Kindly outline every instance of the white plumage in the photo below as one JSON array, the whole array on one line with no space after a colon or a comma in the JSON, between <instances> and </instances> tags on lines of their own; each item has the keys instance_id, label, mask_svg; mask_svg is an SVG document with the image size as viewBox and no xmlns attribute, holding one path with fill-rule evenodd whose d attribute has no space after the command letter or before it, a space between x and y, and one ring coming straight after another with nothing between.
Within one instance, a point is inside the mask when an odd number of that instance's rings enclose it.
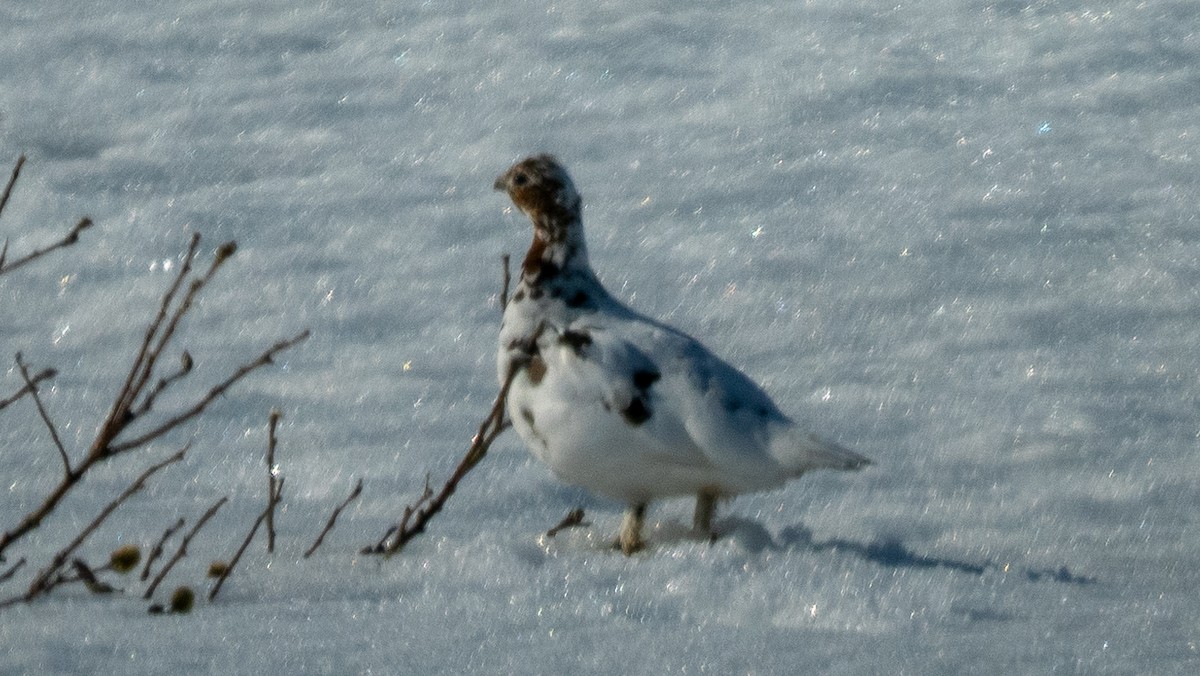
<instances>
[{"instance_id":1,"label":"white plumage","mask_svg":"<svg viewBox=\"0 0 1200 676\"><path fill-rule=\"evenodd\" d=\"M858 469L870 460L797 427L754 382L685 334L634 312L605 291L588 263L581 216L581 200L564 168L550 155L537 155L515 164L495 182L534 223L534 239L521 267L521 277L506 307L499 340L498 373L502 383L514 372L506 404L515 429L533 453L562 480L629 505L617 543L627 555L642 547L641 529L647 503L658 498L697 495L694 527L708 535L716 499L772 488L815 468Z\"/></svg>"}]
</instances>

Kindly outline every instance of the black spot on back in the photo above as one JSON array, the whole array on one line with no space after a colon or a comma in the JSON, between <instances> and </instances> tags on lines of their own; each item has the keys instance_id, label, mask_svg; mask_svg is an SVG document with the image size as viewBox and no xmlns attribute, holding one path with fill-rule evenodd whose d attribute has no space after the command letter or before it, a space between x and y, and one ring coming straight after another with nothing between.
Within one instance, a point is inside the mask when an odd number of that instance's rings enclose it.
<instances>
[{"instance_id":1,"label":"black spot on back","mask_svg":"<svg viewBox=\"0 0 1200 676\"><path fill-rule=\"evenodd\" d=\"M535 424L534 413L528 408L524 407L519 410L523 418L532 428Z\"/></svg>"},{"instance_id":2,"label":"black spot on back","mask_svg":"<svg viewBox=\"0 0 1200 676\"><path fill-rule=\"evenodd\" d=\"M567 330L559 338L560 343L570 346L577 356L581 356L583 348L591 344L592 340L589 334L583 331Z\"/></svg>"},{"instance_id":3,"label":"black spot on back","mask_svg":"<svg viewBox=\"0 0 1200 676\"><path fill-rule=\"evenodd\" d=\"M644 399L640 397L635 397L631 402L629 406L621 412L626 422L633 426L639 426L651 418L652 414Z\"/></svg>"},{"instance_id":4,"label":"black spot on back","mask_svg":"<svg viewBox=\"0 0 1200 676\"><path fill-rule=\"evenodd\" d=\"M639 370L634 372L633 377L633 381L634 387L644 393L656 382L661 379L661 374L656 371L650 370Z\"/></svg>"},{"instance_id":5,"label":"black spot on back","mask_svg":"<svg viewBox=\"0 0 1200 676\"><path fill-rule=\"evenodd\" d=\"M524 290L520 289L512 296L512 301L516 302L520 302L524 300L526 294Z\"/></svg>"},{"instance_id":6,"label":"black spot on back","mask_svg":"<svg viewBox=\"0 0 1200 676\"><path fill-rule=\"evenodd\" d=\"M560 275L561 271L558 265L550 261L543 260L540 263L537 276L537 281L543 283L556 278Z\"/></svg>"},{"instance_id":7,"label":"black spot on back","mask_svg":"<svg viewBox=\"0 0 1200 676\"><path fill-rule=\"evenodd\" d=\"M592 305L591 304L591 297L585 292L581 290L576 292L565 301L567 305L572 308L580 308Z\"/></svg>"}]
</instances>

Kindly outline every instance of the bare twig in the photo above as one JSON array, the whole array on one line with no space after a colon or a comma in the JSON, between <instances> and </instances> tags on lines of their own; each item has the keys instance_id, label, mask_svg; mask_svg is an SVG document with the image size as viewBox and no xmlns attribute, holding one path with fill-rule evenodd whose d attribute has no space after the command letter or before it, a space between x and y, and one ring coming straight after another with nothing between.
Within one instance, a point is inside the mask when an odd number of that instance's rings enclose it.
<instances>
[{"instance_id":1,"label":"bare twig","mask_svg":"<svg viewBox=\"0 0 1200 676\"><path fill-rule=\"evenodd\" d=\"M0 194L0 213L1 215L11 195L16 182L23 166L26 161L26 156L22 153L18 158L12 171L9 179L2 194ZM0 267L3 267L2 259L0 259Z\"/></svg>"},{"instance_id":2,"label":"bare twig","mask_svg":"<svg viewBox=\"0 0 1200 676\"><path fill-rule=\"evenodd\" d=\"M200 241L199 233L193 233L186 251L175 277L161 299L157 314L147 328L138 352L130 368L129 372L93 445L91 453L95 454L110 443L131 420L130 409L140 388L134 384L148 380L157 355L151 353L151 345L165 319L178 290L189 273Z\"/></svg>"},{"instance_id":3,"label":"bare twig","mask_svg":"<svg viewBox=\"0 0 1200 676\"><path fill-rule=\"evenodd\" d=\"M277 476L277 469L275 461L275 452L277 444L277 426L282 414L278 409L274 409L269 413L268 428L268 444L266 458L268 481L268 508L266 517L267 537L267 553L274 553L276 534L274 524L274 506L280 499L280 480Z\"/></svg>"},{"instance_id":4,"label":"bare twig","mask_svg":"<svg viewBox=\"0 0 1200 676\"><path fill-rule=\"evenodd\" d=\"M511 279L510 274L510 256L506 254L501 255L503 274L501 293L499 299L502 312L506 309L508 300L508 292Z\"/></svg>"},{"instance_id":5,"label":"bare twig","mask_svg":"<svg viewBox=\"0 0 1200 676\"><path fill-rule=\"evenodd\" d=\"M411 504L406 506L401 518L397 524L389 528L380 542L375 545L374 549L369 550L363 549L362 554L387 554L391 549L392 545L387 544L389 536L396 533L403 533L407 531L409 522L415 513L433 498L434 494L429 482L430 475L426 474L424 486L421 495Z\"/></svg>"},{"instance_id":6,"label":"bare twig","mask_svg":"<svg viewBox=\"0 0 1200 676\"><path fill-rule=\"evenodd\" d=\"M228 497L222 497L206 511L189 532L185 535L176 552L158 573L143 595L143 599L150 599L159 585L171 570L187 553L187 546L201 529L217 512L228 500Z\"/></svg>"},{"instance_id":7,"label":"bare twig","mask_svg":"<svg viewBox=\"0 0 1200 676\"><path fill-rule=\"evenodd\" d=\"M185 295L166 320L165 325L152 326L152 330L147 335L147 342L139 356L141 360L140 369L136 366L130 374L137 373L136 378L130 381L133 385L122 391L124 396L120 400L120 410L114 409L118 414L115 427L116 432L109 440L114 439L137 416L132 410L133 402L146 387L159 357L175 333L181 320L191 308L195 299L215 274L220 267L236 250L235 242L228 242L218 247L209 269L202 277L192 280ZM165 389L165 385L150 392L142 408L149 410L157 393ZM193 236L188 258L182 268L189 269L195 246L199 241L197 236ZM107 444L93 444L92 452L102 452L107 449ZM149 341L160 326L162 331L157 335L157 342L150 346ZM183 359L187 372L191 369L190 354ZM170 295L172 299L182 278L177 278ZM165 317L161 308L157 321Z\"/></svg>"},{"instance_id":8,"label":"bare twig","mask_svg":"<svg viewBox=\"0 0 1200 676\"><path fill-rule=\"evenodd\" d=\"M77 558L72 560L72 565L76 572L77 577L72 580L63 580L63 582L79 580L84 582L85 586L93 593L100 594L105 594L117 591L117 589L99 579L94 572L83 560Z\"/></svg>"},{"instance_id":9,"label":"bare twig","mask_svg":"<svg viewBox=\"0 0 1200 676\"><path fill-rule=\"evenodd\" d=\"M140 577L141 581L146 581L149 577L153 563L163 554L166 541L176 532L185 525L185 519L179 518L174 524L166 529L151 551L146 560Z\"/></svg>"},{"instance_id":10,"label":"bare twig","mask_svg":"<svg viewBox=\"0 0 1200 676\"><path fill-rule=\"evenodd\" d=\"M568 528L583 527L591 524L584 521L584 510L581 508L575 508L570 511L559 523L547 531L546 536L553 537L559 532Z\"/></svg>"},{"instance_id":11,"label":"bare twig","mask_svg":"<svg viewBox=\"0 0 1200 676\"><path fill-rule=\"evenodd\" d=\"M511 425L504 419L507 394L518 369L511 364L504 381L488 415L480 425L470 447L450 477L436 495L425 495L415 504L407 507L391 542L385 546L383 553L389 557L397 553L410 541L424 531L429 521L443 508L445 503L455 491L459 482L484 458L492 442Z\"/></svg>"},{"instance_id":12,"label":"bare twig","mask_svg":"<svg viewBox=\"0 0 1200 676\"><path fill-rule=\"evenodd\" d=\"M171 385L189 374L193 367L194 363L189 351L183 350L180 359L180 368L174 373L159 379L154 389L145 395L140 406L132 411L134 417L138 417L150 411L157 397Z\"/></svg>"},{"instance_id":13,"label":"bare twig","mask_svg":"<svg viewBox=\"0 0 1200 676\"><path fill-rule=\"evenodd\" d=\"M360 549L360 554L367 555L373 555L382 554L386 550L388 539L398 530L398 526L392 525L385 531L383 535L375 544L366 546Z\"/></svg>"},{"instance_id":14,"label":"bare twig","mask_svg":"<svg viewBox=\"0 0 1200 676\"><path fill-rule=\"evenodd\" d=\"M185 447L166 459L150 466L119 496L107 505L93 521L78 534L74 540L56 554L51 563L40 572L30 586L24 600L29 601L41 594L49 591L51 579L67 561L78 547L126 500L141 489L149 478L160 470L183 459L189 446Z\"/></svg>"},{"instance_id":15,"label":"bare twig","mask_svg":"<svg viewBox=\"0 0 1200 676\"><path fill-rule=\"evenodd\" d=\"M37 509L27 515L17 527L0 535L0 557L6 548L35 528L54 510L62 499L93 465L120 453L142 446L164 435L172 429L197 416L218 397L236 383L258 368L273 363L272 356L293 346L308 336L307 330L291 339L277 343L253 361L240 367L234 374L210 390L207 395L192 407L136 438L127 442L110 446L98 452L89 453L51 492ZM108 435L109 431L101 430L101 436ZM116 432L124 428L123 424Z\"/></svg>"},{"instance_id":16,"label":"bare twig","mask_svg":"<svg viewBox=\"0 0 1200 676\"><path fill-rule=\"evenodd\" d=\"M387 554L390 550L389 539L393 534L405 532L412 517L417 511L434 497L434 493L429 483L430 475L426 474L424 486L421 493L415 501L405 506L404 511L398 523L388 528L383 536L375 545L361 549L359 553L372 555L379 554Z\"/></svg>"},{"instance_id":17,"label":"bare twig","mask_svg":"<svg viewBox=\"0 0 1200 676\"><path fill-rule=\"evenodd\" d=\"M199 401L190 408L181 412L150 430L131 440L113 444L107 448L105 455L115 455L143 445L163 435L182 424L198 416L214 401L235 384L257 369L273 364L275 355L292 347L308 338L310 334L310 330L305 330L291 338L278 342L258 356L255 360L240 367L226 379L214 387Z\"/></svg>"},{"instance_id":18,"label":"bare twig","mask_svg":"<svg viewBox=\"0 0 1200 676\"><path fill-rule=\"evenodd\" d=\"M46 426L59 453L63 466L65 477L70 477L73 473L68 455L54 424L50 419L38 393L38 390L32 379L19 351L15 358L16 363L27 388L41 418Z\"/></svg>"},{"instance_id":19,"label":"bare twig","mask_svg":"<svg viewBox=\"0 0 1200 676\"><path fill-rule=\"evenodd\" d=\"M394 530L392 541L382 547L382 553L389 557L397 553L410 541L424 531L429 521L443 509L445 503L455 491L459 483L485 456L492 442L512 424L505 417L507 395L515 377L524 364L517 359L509 363L501 386L488 415L480 425L467 452L439 492L431 496L426 478L426 491L415 504L407 506L399 524ZM533 333L522 340L527 346L527 352L531 355L546 326L540 323ZM378 553L378 545L375 550L363 549L363 554ZM388 539L386 534L380 545Z\"/></svg>"},{"instance_id":20,"label":"bare twig","mask_svg":"<svg viewBox=\"0 0 1200 676\"><path fill-rule=\"evenodd\" d=\"M273 509L281 494L284 478L279 478L277 494L273 496L268 505L255 521L243 542L227 565L222 571L208 597L209 601L214 600L224 582L229 576L252 540L258 528Z\"/></svg>"},{"instance_id":21,"label":"bare twig","mask_svg":"<svg viewBox=\"0 0 1200 676\"><path fill-rule=\"evenodd\" d=\"M340 513L353 501L358 498L361 493L363 484L361 477L357 482L349 497L334 509L325 526L309 549L304 553L303 558L309 558L323 542L324 538L333 528Z\"/></svg>"},{"instance_id":22,"label":"bare twig","mask_svg":"<svg viewBox=\"0 0 1200 676\"><path fill-rule=\"evenodd\" d=\"M86 455L43 500L40 506L30 513L13 529L0 534L0 561L7 547L40 525L92 466L117 454L140 447L164 435L201 414L213 401L250 373L273 362L273 356L307 338L308 331L275 344L253 361L243 365L194 404L134 438L118 443L118 439L141 414L150 409L157 394L180 375L163 379L164 384L148 392L136 412L133 405L144 393L153 374L157 360L198 293L237 248L232 242L218 247L210 267L200 278L192 280L184 297L172 307L177 296L191 270L191 264L199 243L199 235L193 235L178 274L164 294L156 316L151 322L125 381L115 398L112 408L102 424Z\"/></svg>"},{"instance_id":23,"label":"bare twig","mask_svg":"<svg viewBox=\"0 0 1200 676\"><path fill-rule=\"evenodd\" d=\"M41 257L54 251L74 244L78 242L80 232L94 224L90 218L83 218L78 222L58 241L40 249L36 249L28 254L9 262L2 260L5 256L0 255L0 275L5 274L30 263ZM7 242L5 242L2 253L7 254Z\"/></svg>"},{"instance_id":24,"label":"bare twig","mask_svg":"<svg viewBox=\"0 0 1200 676\"><path fill-rule=\"evenodd\" d=\"M16 572L26 564L26 559L23 557L18 560L7 570L0 574L0 583L6 582L14 576Z\"/></svg>"},{"instance_id":25,"label":"bare twig","mask_svg":"<svg viewBox=\"0 0 1200 676\"><path fill-rule=\"evenodd\" d=\"M57 376L56 369L47 368L32 376L27 383L9 397L0 400L0 411L18 400L22 397L34 391L36 385L42 381Z\"/></svg>"}]
</instances>

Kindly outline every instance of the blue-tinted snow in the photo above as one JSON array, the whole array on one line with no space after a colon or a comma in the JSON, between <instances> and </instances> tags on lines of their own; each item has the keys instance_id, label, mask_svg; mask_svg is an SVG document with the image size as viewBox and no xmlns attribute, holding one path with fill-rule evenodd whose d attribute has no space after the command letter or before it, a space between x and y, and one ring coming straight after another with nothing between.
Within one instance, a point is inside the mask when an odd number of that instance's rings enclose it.
<instances>
[{"instance_id":1,"label":"blue-tinted snow","mask_svg":"<svg viewBox=\"0 0 1200 676\"><path fill-rule=\"evenodd\" d=\"M179 515L194 521L221 494L232 497L167 583L198 586L209 560L228 557L263 504L265 421L271 406L284 411L279 458L287 483L280 552L270 559L256 542L217 601L183 617L150 617L140 598L97 598L66 588L35 604L0 611L0 672L312 672L769 673L1189 673L1197 669L1200 614L1196 524L1200 237L1196 215L1200 129L1200 6L1190 0L870 2L866 0L744 4L711 2L330 3L9 3L0 9L0 168L25 151L31 159L0 227L15 254L53 240L83 214L98 222L79 246L0 280L0 354L62 371L43 395L69 446L82 454L191 231L203 233L205 251L230 238L241 248L187 323L183 346L196 357L193 396L275 340L310 326L314 337L232 392L186 433L97 471L37 532L8 553L31 562L0 594L9 597L144 465L194 438L187 463L167 471L88 542L86 557L99 562L119 542L149 543ZM683 536L690 507L681 501L654 507L647 554L628 560L606 549L621 508L559 485L507 434L421 540L388 563L358 556L418 493L427 471L437 483L460 456L496 390L492 368L500 253L522 254L528 227L490 187L494 174L531 151L557 152L585 195L592 257L607 285L642 311L684 327L764 383L787 411L878 461L863 474L809 476L783 491L734 500L719 522L730 535L711 547ZM0 527L11 528L56 481L60 463L30 404L0 412ZM299 559L327 515L361 476L367 487L313 560ZM548 540L540 535L572 506L584 505L594 526ZM5 369L0 395L18 388L18 373Z\"/></svg>"}]
</instances>

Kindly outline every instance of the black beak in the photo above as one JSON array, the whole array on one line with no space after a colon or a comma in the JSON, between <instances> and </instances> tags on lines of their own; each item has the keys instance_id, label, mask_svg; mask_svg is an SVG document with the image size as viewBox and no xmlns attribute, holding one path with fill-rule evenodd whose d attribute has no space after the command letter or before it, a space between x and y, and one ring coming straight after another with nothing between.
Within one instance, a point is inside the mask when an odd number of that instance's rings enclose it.
<instances>
[{"instance_id":1,"label":"black beak","mask_svg":"<svg viewBox=\"0 0 1200 676\"><path fill-rule=\"evenodd\" d=\"M499 191L507 191L507 182L506 175L502 174L495 181L493 185L494 190Z\"/></svg>"}]
</instances>

